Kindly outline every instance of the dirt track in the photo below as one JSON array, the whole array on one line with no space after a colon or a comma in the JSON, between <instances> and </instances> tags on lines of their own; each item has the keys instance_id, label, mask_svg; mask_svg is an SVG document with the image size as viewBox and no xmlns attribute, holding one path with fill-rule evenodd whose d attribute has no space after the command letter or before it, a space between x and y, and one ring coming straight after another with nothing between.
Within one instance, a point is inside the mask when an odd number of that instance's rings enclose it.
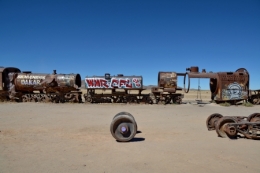
<instances>
[{"instance_id":1,"label":"dirt track","mask_svg":"<svg viewBox=\"0 0 260 173\"><path fill-rule=\"evenodd\" d=\"M0 173L69 172L98 172L102 173L107 172L113 173L118 172L177 172L181 173L188 172L199 173L203 172L208 173L230 172L243 173L247 172L254 173L260 173L259 159L260 157L260 141L243 139L233 140L218 137L215 131L207 132L205 121L210 114L218 112L224 115L234 116L239 115L246 116L255 112L260 112L260 106L249 107L239 106L224 107L213 104L208 104L201 106L189 104L183 105L128 105L94 104L68 104L34 103L0 103ZM124 143L116 142L110 133L109 126L114 115L121 111L127 111L133 114L138 124L138 128L142 133L137 134L132 142Z\"/></svg>"}]
</instances>

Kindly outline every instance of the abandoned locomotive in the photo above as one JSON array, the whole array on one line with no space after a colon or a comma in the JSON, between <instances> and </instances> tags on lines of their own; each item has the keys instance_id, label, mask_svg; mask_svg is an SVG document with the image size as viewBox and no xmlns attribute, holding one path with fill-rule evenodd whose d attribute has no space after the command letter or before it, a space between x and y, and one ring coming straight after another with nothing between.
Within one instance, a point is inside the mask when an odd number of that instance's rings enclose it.
<instances>
[{"instance_id":1,"label":"abandoned locomotive","mask_svg":"<svg viewBox=\"0 0 260 173\"><path fill-rule=\"evenodd\" d=\"M26 102L31 101L39 102L41 101L64 102L66 101L81 102L81 93L78 88L81 87L81 76L78 74L57 74L55 69L53 74L32 73L28 71L21 72L21 70L17 68L11 67L5 67L7 68L2 67L0 70L0 100L13 100Z\"/></svg>"},{"instance_id":2,"label":"abandoned locomotive","mask_svg":"<svg viewBox=\"0 0 260 173\"><path fill-rule=\"evenodd\" d=\"M209 72L208 74L204 68L200 74L199 69L196 65L192 67L186 69L186 74L184 78L184 90L187 94L189 92L190 82L190 78L209 78L210 80L209 82L211 94L211 100L217 102L215 103L228 102L232 104L235 104L240 101L244 101L242 100L248 101L254 104L259 104L260 102L260 97L259 90L249 90L249 82L250 80L248 71L244 68L240 68L238 69L234 72L216 72L218 73ZM186 75L188 78L188 85L187 90L185 87Z\"/></svg>"}]
</instances>

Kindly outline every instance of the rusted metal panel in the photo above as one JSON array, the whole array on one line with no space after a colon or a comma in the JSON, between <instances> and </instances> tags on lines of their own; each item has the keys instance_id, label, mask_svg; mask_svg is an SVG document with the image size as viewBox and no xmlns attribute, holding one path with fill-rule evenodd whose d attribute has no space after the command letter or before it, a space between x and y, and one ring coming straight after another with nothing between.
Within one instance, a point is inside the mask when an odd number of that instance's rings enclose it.
<instances>
[{"instance_id":1,"label":"rusted metal panel","mask_svg":"<svg viewBox=\"0 0 260 173\"><path fill-rule=\"evenodd\" d=\"M231 72L227 73L221 72L223 73L218 73L219 78L220 82L219 87L219 91L215 98L215 100L219 100L223 101L230 100L244 100L248 99L248 85L247 85L249 78L248 80L248 75L244 73L235 72L233 73Z\"/></svg>"},{"instance_id":2,"label":"rusted metal panel","mask_svg":"<svg viewBox=\"0 0 260 173\"><path fill-rule=\"evenodd\" d=\"M249 93L249 97L248 101L253 104L258 105L256 104L260 104L260 89L258 90L250 90Z\"/></svg>"},{"instance_id":3,"label":"rusted metal panel","mask_svg":"<svg viewBox=\"0 0 260 173\"><path fill-rule=\"evenodd\" d=\"M230 72L206 73L206 69L203 69L202 73L198 72L198 67L193 67L185 69L189 71L187 74L189 78L209 78L210 80L210 88L212 95L212 100L219 101L217 102L228 101L237 101L244 100L248 99L249 87L249 74L247 70L243 68L240 68L234 72ZM185 85L185 81L186 75L184 79L184 83ZM185 91L186 93L190 90L188 89L189 90ZM188 87L189 89L189 85L188 83Z\"/></svg>"},{"instance_id":4,"label":"rusted metal panel","mask_svg":"<svg viewBox=\"0 0 260 173\"><path fill-rule=\"evenodd\" d=\"M85 87L88 89L112 89L116 88L127 89L143 89L143 80L142 76L121 76L123 75L118 76L114 76L108 77L108 74L104 75L106 76L100 76L86 77L85 80Z\"/></svg>"},{"instance_id":5,"label":"rusted metal panel","mask_svg":"<svg viewBox=\"0 0 260 173\"><path fill-rule=\"evenodd\" d=\"M20 69L13 67L1 67L0 70L1 79L0 83L1 81L0 86L0 90L8 90L8 88L10 85L9 74L12 74L21 72Z\"/></svg>"},{"instance_id":6,"label":"rusted metal panel","mask_svg":"<svg viewBox=\"0 0 260 173\"><path fill-rule=\"evenodd\" d=\"M57 77L57 81L59 85L59 86L64 87L64 86L77 88L81 87L81 76L78 74L58 74Z\"/></svg>"},{"instance_id":7,"label":"rusted metal panel","mask_svg":"<svg viewBox=\"0 0 260 173\"><path fill-rule=\"evenodd\" d=\"M23 91L29 91L29 92L37 90L42 90L49 87L56 87L57 92L58 91L62 88L67 91L75 90L81 87L81 78L79 74L51 74L29 73L19 73L16 78L15 83L16 90Z\"/></svg>"},{"instance_id":8,"label":"rusted metal panel","mask_svg":"<svg viewBox=\"0 0 260 173\"><path fill-rule=\"evenodd\" d=\"M44 80L45 80L47 74L33 73L18 73L16 78L15 81L15 86L16 90L23 91L27 91L31 92L35 90L42 90L44 89L42 84L40 83Z\"/></svg>"},{"instance_id":9,"label":"rusted metal panel","mask_svg":"<svg viewBox=\"0 0 260 173\"><path fill-rule=\"evenodd\" d=\"M174 72L159 72L158 75L158 87L163 88L177 88L177 74Z\"/></svg>"}]
</instances>

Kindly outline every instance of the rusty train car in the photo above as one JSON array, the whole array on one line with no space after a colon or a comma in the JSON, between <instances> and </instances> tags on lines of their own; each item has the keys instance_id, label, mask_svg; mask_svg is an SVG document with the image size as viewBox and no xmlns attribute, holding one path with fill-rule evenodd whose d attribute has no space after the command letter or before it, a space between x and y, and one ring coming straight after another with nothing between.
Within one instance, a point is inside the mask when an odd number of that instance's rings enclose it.
<instances>
[{"instance_id":1,"label":"rusty train car","mask_svg":"<svg viewBox=\"0 0 260 173\"><path fill-rule=\"evenodd\" d=\"M81 96L81 92L79 88L81 87L81 76L78 74L57 74L55 69L52 74L37 73L33 73L29 71L20 72L22 71L17 68L11 67L0 67L0 100L8 100L21 102L30 102L28 101L38 102L42 101L47 102L49 101L58 103L59 102L68 102L66 101L80 102L82 101Z\"/></svg>"},{"instance_id":2,"label":"rusty train car","mask_svg":"<svg viewBox=\"0 0 260 173\"><path fill-rule=\"evenodd\" d=\"M202 70L202 72L199 72L199 67L195 66L188 68L186 68L186 73L184 79L184 89L185 93L189 93L190 82L190 78L209 78L210 80L209 84L210 86L211 96L211 100L215 101L216 103L227 102L234 104L240 101L245 100L250 102L254 104L259 104L260 102L260 96L259 92L260 90L249 90L249 81L250 77L248 71L244 68L240 68L238 69L234 72L219 72L215 73L211 72L207 73L205 69ZM188 78L188 84L187 90L185 86L186 77Z\"/></svg>"},{"instance_id":3,"label":"rusty train car","mask_svg":"<svg viewBox=\"0 0 260 173\"><path fill-rule=\"evenodd\" d=\"M143 76L125 76L121 74L112 77L108 72L103 76L93 76L85 78L85 87L87 91L83 96L80 89L81 85L81 76L78 74L57 74L55 69L52 74L38 73L33 73L29 71L21 71L20 69L13 67L0 67L0 100L4 100L30 102L62 102L82 102L82 97L84 97L86 103L144 103L153 104L162 103L166 104L173 103L180 104L184 95L176 91L183 89L178 87L178 76L184 76L184 89L185 93L189 93L190 83L190 78L209 78L210 80L209 84L211 93L211 99L217 103L228 102L234 104L240 101L245 100L255 104L260 104L260 90L249 90L249 82L250 77L248 72L245 68L240 68L233 72L219 72L215 73L211 72L207 73L204 69L200 73L197 65L186 69L186 73L166 72L158 72L158 83L156 87L152 87L150 91L143 92L147 89L143 85ZM186 89L185 82L188 77L188 86Z\"/></svg>"},{"instance_id":4,"label":"rusty train car","mask_svg":"<svg viewBox=\"0 0 260 173\"><path fill-rule=\"evenodd\" d=\"M158 77L158 86L152 88L150 93L146 94L142 92L145 90L143 83L143 76L125 76L122 74L115 76L111 76L108 72L103 76L93 76L85 78L85 88L87 89L87 93L84 96L86 102L93 103L145 103L150 104L157 103L161 102L165 104L172 103L181 103L183 96L184 95L180 93L176 93L176 90L182 90L177 87L177 73L173 72L159 72Z\"/></svg>"}]
</instances>

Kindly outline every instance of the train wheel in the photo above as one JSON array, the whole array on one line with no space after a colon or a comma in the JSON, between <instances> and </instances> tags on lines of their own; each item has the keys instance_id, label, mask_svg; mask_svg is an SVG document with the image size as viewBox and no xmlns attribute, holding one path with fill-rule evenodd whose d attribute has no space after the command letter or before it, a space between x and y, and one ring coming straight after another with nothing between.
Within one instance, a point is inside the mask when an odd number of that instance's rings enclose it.
<instances>
[{"instance_id":1,"label":"train wheel","mask_svg":"<svg viewBox=\"0 0 260 173\"><path fill-rule=\"evenodd\" d=\"M139 103L138 99L134 96L131 96L127 98L127 102L130 103Z\"/></svg>"},{"instance_id":2,"label":"train wheel","mask_svg":"<svg viewBox=\"0 0 260 173\"><path fill-rule=\"evenodd\" d=\"M91 96L87 96L85 99L85 102L93 103L91 102L93 101Z\"/></svg>"},{"instance_id":3,"label":"train wheel","mask_svg":"<svg viewBox=\"0 0 260 173\"><path fill-rule=\"evenodd\" d=\"M110 131L112 135L117 141L124 142L130 141L135 135L137 131L137 125L135 121L135 120L132 115L126 112L121 112L114 116L114 117L110 126Z\"/></svg>"},{"instance_id":4,"label":"train wheel","mask_svg":"<svg viewBox=\"0 0 260 173\"><path fill-rule=\"evenodd\" d=\"M124 115L126 115L132 118L132 120L133 118L135 122L135 119L133 115L127 112L121 112L117 114L112 118L114 119L119 116Z\"/></svg>"},{"instance_id":5,"label":"train wheel","mask_svg":"<svg viewBox=\"0 0 260 173\"><path fill-rule=\"evenodd\" d=\"M28 102L28 97L25 95L23 95L22 98L22 102Z\"/></svg>"},{"instance_id":6,"label":"train wheel","mask_svg":"<svg viewBox=\"0 0 260 173\"><path fill-rule=\"evenodd\" d=\"M223 117L221 114L215 113L213 114L212 114L208 117L206 121L206 125L209 131L214 130L215 130L215 127L218 120Z\"/></svg>"},{"instance_id":7,"label":"train wheel","mask_svg":"<svg viewBox=\"0 0 260 173\"><path fill-rule=\"evenodd\" d=\"M82 103L82 95L80 94L76 96L78 99L78 103Z\"/></svg>"},{"instance_id":8,"label":"train wheel","mask_svg":"<svg viewBox=\"0 0 260 173\"><path fill-rule=\"evenodd\" d=\"M260 122L260 113L254 113L248 116L248 121L251 122Z\"/></svg>"},{"instance_id":9,"label":"train wheel","mask_svg":"<svg viewBox=\"0 0 260 173\"><path fill-rule=\"evenodd\" d=\"M42 97L42 101L45 102L50 102L51 100L47 95L43 95Z\"/></svg>"},{"instance_id":10,"label":"train wheel","mask_svg":"<svg viewBox=\"0 0 260 173\"><path fill-rule=\"evenodd\" d=\"M55 103L59 103L60 102L60 98L57 94L55 98Z\"/></svg>"},{"instance_id":11,"label":"train wheel","mask_svg":"<svg viewBox=\"0 0 260 173\"><path fill-rule=\"evenodd\" d=\"M151 97L147 97L146 102L148 104L153 104L153 101Z\"/></svg>"},{"instance_id":12,"label":"train wheel","mask_svg":"<svg viewBox=\"0 0 260 173\"><path fill-rule=\"evenodd\" d=\"M260 97L254 96L250 99L249 98L249 102L255 105L259 104L260 102Z\"/></svg>"},{"instance_id":13,"label":"train wheel","mask_svg":"<svg viewBox=\"0 0 260 173\"><path fill-rule=\"evenodd\" d=\"M217 122L216 127L216 131L219 137L225 138L228 137L231 139L235 139L237 136L237 132L235 127L233 126L229 126L230 123L237 123L235 119L231 117L224 117L220 118Z\"/></svg>"},{"instance_id":14,"label":"train wheel","mask_svg":"<svg viewBox=\"0 0 260 173\"><path fill-rule=\"evenodd\" d=\"M164 104L170 104L171 100L171 98L169 97L165 97Z\"/></svg>"},{"instance_id":15,"label":"train wheel","mask_svg":"<svg viewBox=\"0 0 260 173\"><path fill-rule=\"evenodd\" d=\"M161 100L160 97L156 97L155 100L156 104L159 104L160 100Z\"/></svg>"}]
</instances>

